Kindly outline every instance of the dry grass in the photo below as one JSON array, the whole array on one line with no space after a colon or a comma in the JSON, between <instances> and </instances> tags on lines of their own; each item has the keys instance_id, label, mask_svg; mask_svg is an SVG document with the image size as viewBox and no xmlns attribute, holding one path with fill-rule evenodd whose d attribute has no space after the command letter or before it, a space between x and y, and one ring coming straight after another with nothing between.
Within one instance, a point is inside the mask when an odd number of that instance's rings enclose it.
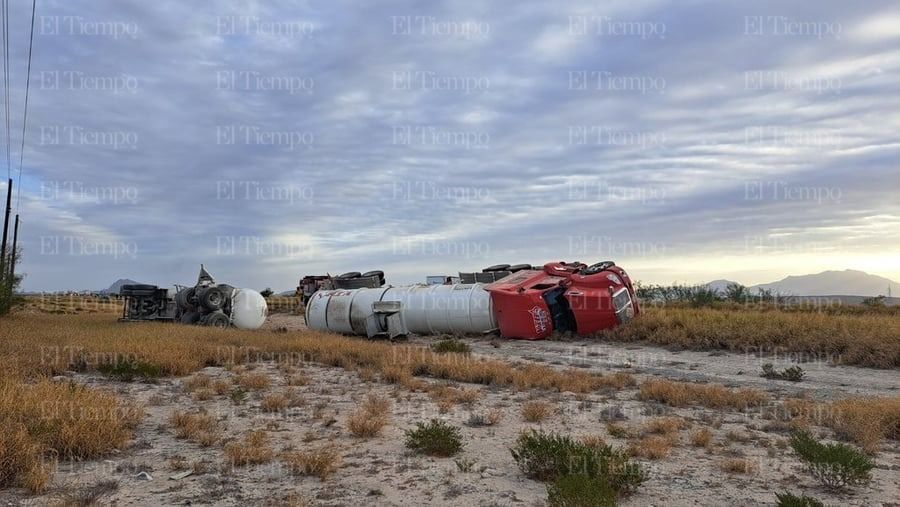
<instances>
[{"instance_id":1,"label":"dry grass","mask_svg":"<svg viewBox=\"0 0 900 507\"><path fill-rule=\"evenodd\" d=\"M287 391L267 394L263 397L260 403L260 407L262 411L268 413L281 412L291 408L303 405L305 400L295 391Z\"/></svg>"},{"instance_id":2,"label":"dry grass","mask_svg":"<svg viewBox=\"0 0 900 507\"><path fill-rule=\"evenodd\" d=\"M885 438L900 439L900 396L892 397L852 398L826 403L818 403L805 399L787 399L782 405L794 424L805 426L812 423L832 428L838 437L859 444L866 452L875 453L879 450L881 441Z\"/></svg>"},{"instance_id":3,"label":"dry grass","mask_svg":"<svg viewBox=\"0 0 900 507\"><path fill-rule=\"evenodd\" d=\"M623 423L613 422L606 423L606 431L612 436L616 438L634 438L638 437L640 432L635 428L629 425Z\"/></svg>"},{"instance_id":4,"label":"dry grass","mask_svg":"<svg viewBox=\"0 0 900 507\"><path fill-rule=\"evenodd\" d=\"M699 384L662 380L648 380L640 385L639 399L643 401L655 401L676 407L681 407L689 405L697 405L717 409L729 408L739 410L745 410L749 408L761 406L768 401L768 396L760 390L745 388L733 390L717 384Z\"/></svg>"},{"instance_id":5,"label":"dry grass","mask_svg":"<svg viewBox=\"0 0 900 507\"><path fill-rule=\"evenodd\" d=\"M713 435L709 429L705 428L699 428L692 433L690 437L691 444L695 447L708 447L711 443Z\"/></svg>"},{"instance_id":6,"label":"dry grass","mask_svg":"<svg viewBox=\"0 0 900 507\"><path fill-rule=\"evenodd\" d=\"M434 385L427 388L430 397L438 406L441 413L445 413L451 409L454 405L459 404L470 406L476 402L481 396L481 390L472 388L458 388L446 385Z\"/></svg>"},{"instance_id":7,"label":"dry grass","mask_svg":"<svg viewBox=\"0 0 900 507\"><path fill-rule=\"evenodd\" d=\"M49 481L49 469L42 461L43 446L31 435L23 424L19 423L12 427L6 425L0 435L0 488L21 487L33 492L39 492L45 489Z\"/></svg>"},{"instance_id":8,"label":"dry grass","mask_svg":"<svg viewBox=\"0 0 900 507\"><path fill-rule=\"evenodd\" d=\"M538 400L532 400L524 403L521 410L523 420L534 423L542 421L553 413L554 409L553 405L547 402Z\"/></svg>"},{"instance_id":9,"label":"dry grass","mask_svg":"<svg viewBox=\"0 0 900 507\"><path fill-rule=\"evenodd\" d=\"M175 411L170 417L169 421L175 430L176 437L189 440L200 444L205 447L215 444L219 437L219 426L214 416L203 412L197 413L189 413L181 411Z\"/></svg>"},{"instance_id":10,"label":"dry grass","mask_svg":"<svg viewBox=\"0 0 900 507\"><path fill-rule=\"evenodd\" d=\"M633 443L628 446L628 452L633 456L654 460L662 459L669 455L672 445L671 440L664 436L658 436L657 435L644 437L637 442Z\"/></svg>"},{"instance_id":11,"label":"dry grass","mask_svg":"<svg viewBox=\"0 0 900 507\"><path fill-rule=\"evenodd\" d=\"M389 416L391 405L389 399L371 393L362 404L352 413L347 417L347 428L354 436L365 438L370 438L378 435L389 420Z\"/></svg>"},{"instance_id":12,"label":"dry grass","mask_svg":"<svg viewBox=\"0 0 900 507\"><path fill-rule=\"evenodd\" d=\"M158 367L162 375L186 375L208 366L224 366L240 372L234 365L265 360L277 360L285 356L356 371L363 369L379 372L383 380L416 389L424 387L412 377L422 376L468 383L513 387L520 390L540 389L586 393L604 389L619 389L634 385L634 379L625 372L604 376L574 368L562 370L535 364L513 365L504 361L453 353L436 354L425 347L368 341L311 331L266 334L234 329L222 330L193 326L171 326L160 323L144 323L129 325L127 331L109 315L88 315L70 316L17 314L0 320L0 335L29 339L0 341L0 355L16 368L8 374L19 378L58 374L66 370L91 371L115 358L128 357ZM268 377L260 373L241 372L233 380L244 389L262 389L268 386Z\"/></svg>"},{"instance_id":13,"label":"dry grass","mask_svg":"<svg viewBox=\"0 0 900 507\"><path fill-rule=\"evenodd\" d=\"M268 376L264 373L242 373L234 377L234 382L241 387L245 389L261 390L270 387L271 382Z\"/></svg>"},{"instance_id":14,"label":"dry grass","mask_svg":"<svg viewBox=\"0 0 900 507\"><path fill-rule=\"evenodd\" d=\"M605 439L601 435L593 434L584 435L578 439L579 441L586 446L595 449L603 449L607 445Z\"/></svg>"},{"instance_id":15,"label":"dry grass","mask_svg":"<svg viewBox=\"0 0 900 507\"><path fill-rule=\"evenodd\" d=\"M217 395L223 395L227 393L231 390L232 386L230 380L224 379L221 379L214 381L211 388Z\"/></svg>"},{"instance_id":16,"label":"dry grass","mask_svg":"<svg viewBox=\"0 0 900 507\"><path fill-rule=\"evenodd\" d=\"M751 474L756 472L758 468L756 463L751 460L743 458L730 458L720 462L720 468L725 472L731 474Z\"/></svg>"},{"instance_id":17,"label":"dry grass","mask_svg":"<svg viewBox=\"0 0 900 507\"><path fill-rule=\"evenodd\" d=\"M182 382L182 389L186 392L193 392L199 389L207 389L211 388L212 380L208 375L202 374L196 374L196 375L189 377Z\"/></svg>"},{"instance_id":18,"label":"dry grass","mask_svg":"<svg viewBox=\"0 0 900 507\"><path fill-rule=\"evenodd\" d=\"M679 417L656 417L649 420L644 424L643 431L644 434L654 434L677 439L677 433L688 426L688 422L684 419Z\"/></svg>"},{"instance_id":19,"label":"dry grass","mask_svg":"<svg viewBox=\"0 0 900 507\"><path fill-rule=\"evenodd\" d=\"M340 462L340 456L339 449L331 444L326 446L306 451L288 451L281 454L281 461L289 471L295 475L304 475L315 476L322 480L326 480L331 475L338 469Z\"/></svg>"},{"instance_id":20,"label":"dry grass","mask_svg":"<svg viewBox=\"0 0 900 507\"><path fill-rule=\"evenodd\" d=\"M303 386L309 384L309 379L307 375L301 372L297 372L287 376L286 378L286 382L288 386Z\"/></svg>"},{"instance_id":21,"label":"dry grass","mask_svg":"<svg viewBox=\"0 0 900 507\"><path fill-rule=\"evenodd\" d=\"M0 487L20 486L36 492L45 488L49 478L49 470L43 463L43 458L50 454L62 459L80 460L100 457L125 446L142 416L142 409L132 404L123 402L111 394L75 384L44 380L26 384L7 378L0 377L0 425L3 429L0 439Z\"/></svg>"},{"instance_id":22,"label":"dry grass","mask_svg":"<svg viewBox=\"0 0 900 507\"><path fill-rule=\"evenodd\" d=\"M235 466L241 466L253 464L261 464L266 463L272 460L275 454L270 445L268 436L266 432L261 430L247 432L242 440L229 442L224 448L224 453L226 457L226 463Z\"/></svg>"},{"instance_id":23,"label":"dry grass","mask_svg":"<svg viewBox=\"0 0 900 507\"><path fill-rule=\"evenodd\" d=\"M722 349L744 352L785 353L805 353L838 363L881 368L900 368L900 321L895 312L875 312L863 314L849 314L749 309L733 308L695 308L673 307L656 308L648 306L644 310L640 319L603 333L603 339L629 342L638 341L697 350Z\"/></svg>"}]
</instances>

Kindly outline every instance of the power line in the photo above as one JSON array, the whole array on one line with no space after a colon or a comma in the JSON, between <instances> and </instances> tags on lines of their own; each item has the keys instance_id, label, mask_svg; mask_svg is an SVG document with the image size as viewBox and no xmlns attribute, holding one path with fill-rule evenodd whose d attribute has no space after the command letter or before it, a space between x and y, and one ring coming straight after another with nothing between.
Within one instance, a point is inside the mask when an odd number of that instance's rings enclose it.
<instances>
[{"instance_id":1,"label":"power line","mask_svg":"<svg viewBox=\"0 0 900 507\"><path fill-rule=\"evenodd\" d=\"M23 115L23 122L20 155L20 161L17 178L18 180L18 186L16 190L16 210L18 213L22 182L22 171L24 156L24 150L26 134L27 118L28 104L30 81L30 72L31 66L35 16L36 6L36 0L33 0L30 33L26 79L25 97Z\"/></svg>"},{"instance_id":2,"label":"power line","mask_svg":"<svg viewBox=\"0 0 900 507\"><path fill-rule=\"evenodd\" d=\"M11 173L11 139L10 116L10 100L9 77L9 0L4 0L4 51L5 55L4 60L5 99L6 115L7 156L8 173Z\"/></svg>"},{"instance_id":3,"label":"power line","mask_svg":"<svg viewBox=\"0 0 900 507\"><path fill-rule=\"evenodd\" d=\"M3 60L4 104L6 135L6 152L8 179L11 178L10 135L9 108L8 54L8 0L2 0L2 4L0 4L0 10L2 10L2 40Z\"/></svg>"}]
</instances>

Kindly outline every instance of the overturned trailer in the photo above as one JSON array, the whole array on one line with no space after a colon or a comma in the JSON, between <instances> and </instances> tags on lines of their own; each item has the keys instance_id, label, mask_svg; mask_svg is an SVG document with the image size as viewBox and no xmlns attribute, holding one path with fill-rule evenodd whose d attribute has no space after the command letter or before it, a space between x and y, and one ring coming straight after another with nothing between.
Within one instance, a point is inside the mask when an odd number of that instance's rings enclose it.
<instances>
[{"instance_id":1,"label":"overturned trailer","mask_svg":"<svg viewBox=\"0 0 900 507\"><path fill-rule=\"evenodd\" d=\"M124 322L137 321L168 321L222 328L232 326L242 329L256 329L262 326L266 319L268 310L266 301L259 292L251 289L237 288L227 284L218 284L208 272L201 266L197 282L194 286L176 286L175 290L163 288L153 285L135 284L123 286L119 293L124 297L123 314L119 320Z\"/></svg>"},{"instance_id":2,"label":"overturned trailer","mask_svg":"<svg viewBox=\"0 0 900 507\"><path fill-rule=\"evenodd\" d=\"M498 332L502 337L533 340L546 338L555 332L586 335L627 322L640 313L631 280L625 271L609 260L589 266L582 263L555 262L546 264L540 269L526 269L518 270L490 284L464 283L448 285L366 288L347 290L322 290L315 293L307 304L305 316L308 327L312 329L367 336L393 338L410 334L470 334Z\"/></svg>"}]
</instances>

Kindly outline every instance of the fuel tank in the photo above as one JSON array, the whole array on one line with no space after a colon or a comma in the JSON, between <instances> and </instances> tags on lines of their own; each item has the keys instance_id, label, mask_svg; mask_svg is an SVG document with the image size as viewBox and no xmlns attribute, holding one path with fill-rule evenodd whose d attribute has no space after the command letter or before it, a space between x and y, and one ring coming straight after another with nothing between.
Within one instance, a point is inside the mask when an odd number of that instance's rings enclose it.
<instances>
[{"instance_id":1,"label":"fuel tank","mask_svg":"<svg viewBox=\"0 0 900 507\"><path fill-rule=\"evenodd\" d=\"M490 294L484 290L484 285L477 284L465 284L352 289L348 290L326 290L316 292L307 303L305 316L308 328L347 334L391 337L409 334L473 334L489 332L497 327L493 312Z\"/></svg>"}]
</instances>

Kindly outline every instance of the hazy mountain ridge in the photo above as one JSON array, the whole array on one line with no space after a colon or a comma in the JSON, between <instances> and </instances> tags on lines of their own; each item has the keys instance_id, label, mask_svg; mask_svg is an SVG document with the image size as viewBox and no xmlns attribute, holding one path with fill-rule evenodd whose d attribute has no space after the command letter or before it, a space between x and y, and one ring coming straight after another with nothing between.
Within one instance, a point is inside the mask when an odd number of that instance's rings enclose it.
<instances>
[{"instance_id":1,"label":"hazy mountain ridge","mask_svg":"<svg viewBox=\"0 0 900 507\"><path fill-rule=\"evenodd\" d=\"M831 296L835 295L868 297L886 295L900 296L900 284L887 278L856 270L847 269L842 271L831 270L815 274L799 275L791 275L777 281L747 287L753 292L768 290L781 295L808 296ZM706 283L710 288L723 291L729 283L737 283L729 280L719 279Z\"/></svg>"},{"instance_id":2,"label":"hazy mountain ridge","mask_svg":"<svg viewBox=\"0 0 900 507\"><path fill-rule=\"evenodd\" d=\"M118 279L106 289L98 291L99 293L106 294L119 294L120 290L123 285L136 284L140 283L130 279Z\"/></svg>"}]
</instances>

